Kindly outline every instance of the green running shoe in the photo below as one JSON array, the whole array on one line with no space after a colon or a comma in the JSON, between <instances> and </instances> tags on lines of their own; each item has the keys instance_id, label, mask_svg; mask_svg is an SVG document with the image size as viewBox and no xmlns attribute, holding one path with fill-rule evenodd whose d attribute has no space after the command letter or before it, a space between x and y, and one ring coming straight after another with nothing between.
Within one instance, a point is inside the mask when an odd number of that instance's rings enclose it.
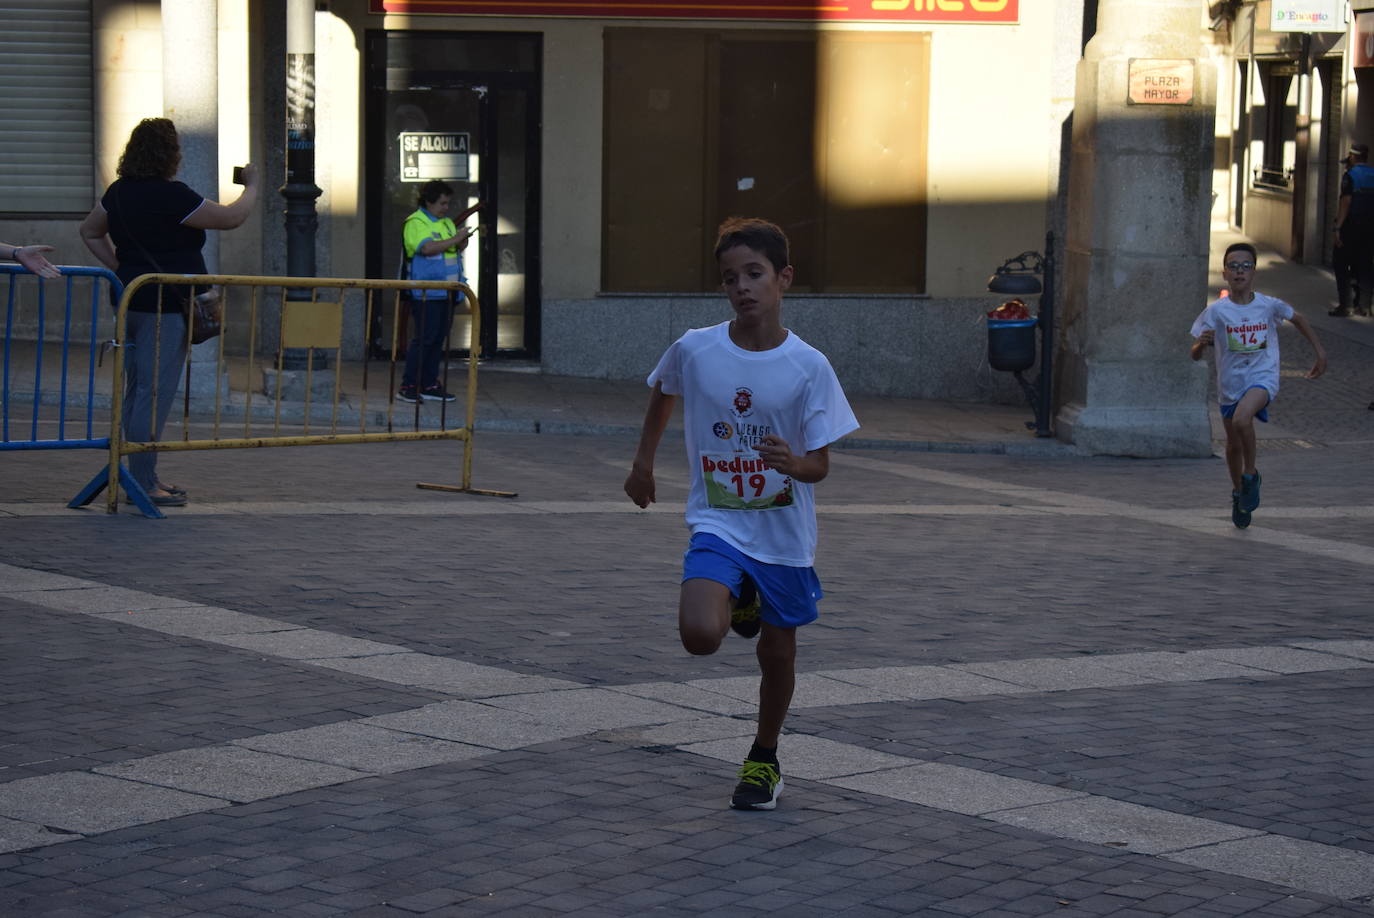
<instances>
[{"instance_id":1,"label":"green running shoe","mask_svg":"<svg viewBox=\"0 0 1374 918\"><path fill-rule=\"evenodd\" d=\"M752 580L746 577L741 585L739 595L735 600L732 608L730 628L745 638L753 638L760 632L761 626L760 610L761 602L756 588Z\"/></svg>"},{"instance_id":2,"label":"green running shoe","mask_svg":"<svg viewBox=\"0 0 1374 918\"><path fill-rule=\"evenodd\" d=\"M778 764L757 761L746 759L739 773L740 780L731 799L731 807L735 809L748 810L773 810L783 789L783 781Z\"/></svg>"}]
</instances>

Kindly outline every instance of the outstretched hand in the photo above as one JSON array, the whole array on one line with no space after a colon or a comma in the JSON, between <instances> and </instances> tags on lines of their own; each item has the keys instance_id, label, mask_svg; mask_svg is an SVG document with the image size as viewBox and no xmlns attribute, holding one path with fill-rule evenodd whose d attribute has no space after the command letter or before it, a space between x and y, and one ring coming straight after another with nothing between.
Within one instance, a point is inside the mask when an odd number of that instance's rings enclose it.
<instances>
[{"instance_id":1,"label":"outstretched hand","mask_svg":"<svg viewBox=\"0 0 1374 918\"><path fill-rule=\"evenodd\" d=\"M52 246L37 244L20 247L16 247L14 251L14 260L36 275L46 278L56 278L60 276L60 271L45 258L43 254L55 251Z\"/></svg>"}]
</instances>

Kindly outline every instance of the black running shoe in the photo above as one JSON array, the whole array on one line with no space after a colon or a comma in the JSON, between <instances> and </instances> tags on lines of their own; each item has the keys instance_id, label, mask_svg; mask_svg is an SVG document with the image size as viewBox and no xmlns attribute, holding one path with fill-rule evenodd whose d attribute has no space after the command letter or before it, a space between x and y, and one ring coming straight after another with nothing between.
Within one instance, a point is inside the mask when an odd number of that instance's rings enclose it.
<instances>
[{"instance_id":1,"label":"black running shoe","mask_svg":"<svg viewBox=\"0 0 1374 918\"><path fill-rule=\"evenodd\" d=\"M761 603L756 587L750 578L745 577L741 585L739 595L735 600L732 608L730 628L745 638L754 638L761 630L760 607Z\"/></svg>"},{"instance_id":2,"label":"black running shoe","mask_svg":"<svg viewBox=\"0 0 1374 918\"><path fill-rule=\"evenodd\" d=\"M1251 512L1243 509L1241 492L1237 491L1233 491L1232 496L1232 516L1233 524L1238 528L1244 529L1249 526L1252 518Z\"/></svg>"},{"instance_id":3,"label":"black running shoe","mask_svg":"<svg viewBox=\"0 0 1374 918\"><path fill-rule=\"evenodd\" d=\"M451 402L456 400L456 396L442 388L442 386L436 385L421 390L421 397L427 401L436 401Z\"/></svg>"},{"instance_id":4,"label":"black running shoe","mask_svg":"<svg viewBox=\"0 0 1374 918\"><path fill-rule=\"evenodd\" d=\"M409 403L416 403L421 400L415 386L402 386L397 393L397 400Z\"/></svg>"},{"instance_id":5,"label":"black running shoe","mask_svg":"<svg viewBox=\"0 0 1374 918\"><path fill-rule=\"evenodd\" d=\"M1240 503L1242 509L1248 513L1258 508L1260 504L1260 496L1261 476L1258 470L1252 475L1242 474L1241 479Z\"/></svg>"},{"instance_id":6,"label":"black running shoe","mask_svg":"<svg viewBox=\"0 0 1374 918\"><path fill-rule=\"evenodd\" d=\"M739 773L740 780L731 799L731 807L735 809L750 810L773 810L782 791L784 784L778 764L746 759Z\"/></svg>"}]
</instances>

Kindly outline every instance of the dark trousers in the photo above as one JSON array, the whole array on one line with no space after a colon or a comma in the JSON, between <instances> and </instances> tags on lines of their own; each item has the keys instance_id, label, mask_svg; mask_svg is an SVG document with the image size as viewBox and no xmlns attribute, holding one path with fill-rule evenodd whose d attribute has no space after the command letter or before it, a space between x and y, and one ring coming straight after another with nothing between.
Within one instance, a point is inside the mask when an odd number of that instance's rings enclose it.
<instances>
[{"instance_id":1,"label":"dark trousers","mask_svg":"<svg viewBox=\"0 0 1374 918\"><path fill-rule=\"evenodd\" d=\"M418 386L421 390L435 387L440 384L439 373L440 363L453 318L453 308L446 297L440 300L412 300L410 307L411 338L407 350L402 385L406 387Z\"/></svg>"},{"instance_id":2,"label":"dark trousers","mask_svg":"<svg viewBox=\"0 0 1374 918\"><path fill-rule=\"evenodd\" d=\"M1341 244L1333 249L1333 265L1337 286L1339 309L1364 314L1369 314L1374 291L1374 231L1364 232L1354 230L1341 232Z\"/></svg>"}]
</instances>

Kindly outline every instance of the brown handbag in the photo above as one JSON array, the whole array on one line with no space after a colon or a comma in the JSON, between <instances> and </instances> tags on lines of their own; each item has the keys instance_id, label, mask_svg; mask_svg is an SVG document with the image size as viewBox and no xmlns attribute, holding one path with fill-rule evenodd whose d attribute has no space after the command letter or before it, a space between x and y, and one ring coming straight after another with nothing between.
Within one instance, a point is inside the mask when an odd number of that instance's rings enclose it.
<instances>
[{"instance_id":1,"label":"brown handbag","mask_svg":"<svg viewBox=\"0 0 1374 918\"><path fill-rule=\"evenodd\" d=\"M188 306L187 322L190 329L190 339L192 344L199 344L220 335L222 331L223 317L223 296L221 287L212 286L207 290L194 296Z\"/></svg>"}]
</instances>

